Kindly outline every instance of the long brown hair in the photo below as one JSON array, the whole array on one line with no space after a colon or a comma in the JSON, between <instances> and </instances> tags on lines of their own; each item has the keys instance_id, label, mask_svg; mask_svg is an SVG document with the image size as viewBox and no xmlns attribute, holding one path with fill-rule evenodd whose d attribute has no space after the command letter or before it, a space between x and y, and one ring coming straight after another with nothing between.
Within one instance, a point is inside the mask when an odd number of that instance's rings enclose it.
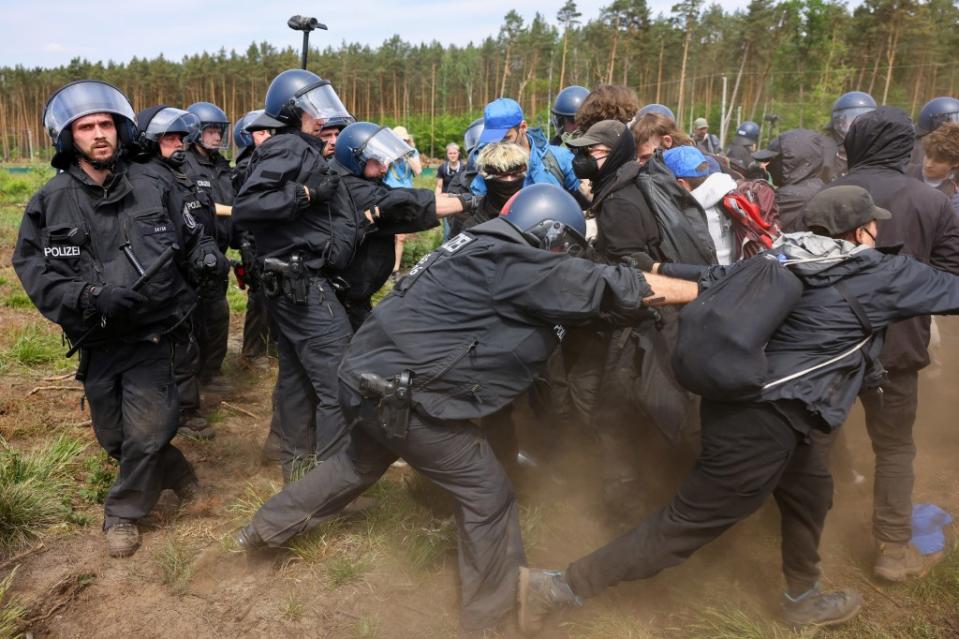
<instances>
[{"instance_id":1,"label":"long brown hair","mask_svg":"<svg viewBox=\"0 0 959 639\"><path fill-rule=\"evenodd\" d=\"M639 110L639 102L635 93L629 88L623 85L607 85L598 85L593 89L582 104L576 115L576 125L579 130L585 132L594 124L604 120L615 120L628 124Z\"/></svg>"}]
</instances>

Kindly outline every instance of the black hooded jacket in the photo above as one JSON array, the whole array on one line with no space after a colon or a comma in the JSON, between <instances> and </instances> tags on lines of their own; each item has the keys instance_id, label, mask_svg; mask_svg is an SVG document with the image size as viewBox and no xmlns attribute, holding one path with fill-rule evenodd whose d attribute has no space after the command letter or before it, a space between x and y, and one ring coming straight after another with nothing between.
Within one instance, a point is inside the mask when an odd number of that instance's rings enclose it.
<instances>
[{"instance_id":1,"label":"black hooded jacket","mask_svg":"<svg viewBox=\"0 0 959 639\"><path fill-rule=\"evenodd\" d=\"M778 151L779 155L769 163L768 169L777 188L776 199L779 208L780 224L784 232L794 232L806 230L802 214L805 205L824 185L820 177L823 159L823 141L818 133L805 129L795 129L782 134L770 144L770 149Z\"/></svg>"},{"instance_id":2,"label":"black hooded jacket","mask_svg":"<svg viewBox=\"0 0 959 639\"><path fill-rule=\"evenodd\" d=\"M856 119L844 141L850 172L828 186L847 184L860 186L869 191L877 205L890 211L893 219L879 222L878 245L884 247L903 244L902 253L939 269L959 275L959 218L953 210L947 196L904 173L914 146L914 124L903 110L891 107L881 107ZM929 364L928 347L930 332L930 321L928 315L893 324L888 328L886 343L881 355L882 364L889 370L918 370Z\"/></svg>"}]
</instances>

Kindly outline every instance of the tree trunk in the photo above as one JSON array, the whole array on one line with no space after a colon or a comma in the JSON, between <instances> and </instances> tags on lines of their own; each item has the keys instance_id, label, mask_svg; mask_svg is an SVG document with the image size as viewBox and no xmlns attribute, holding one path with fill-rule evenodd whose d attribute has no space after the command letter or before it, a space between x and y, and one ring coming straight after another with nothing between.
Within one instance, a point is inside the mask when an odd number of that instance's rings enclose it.
<instances>
[{"instance_id":1,"label":"tree trunk","mask_svg":"<svg viewBox=\"0 0 959 639\"><path fill-rule=\"evenodd\" d=\"M664 41L665 40L661 39L661 45L659 55L657 78L655 103L661 103L662 72L663 71Z\"/></svg>"},{"instance_id":2,"label":"tree trunk","mask_svg":"<svg viewBox=\"0 0 959 639\"><path fill-rule=\"evenodd\" d=\"M683 52L679 82L677 108L677 125L682 126L684 111L685 86L687 65L689 44L691 39L692 25L692 16L687 15L686 24L686 29L684 37Z\"/></svg>"},{"instance_id":3,"label":"tree trunk","mask_svg":"<svg viewBox=\"0 0 959 639\"><path fill-rule=\"evenodd\" d=\"M564 31L562 45L561 65L559 79L559 87L562 88L564 87L566 59L567 54L568 34L568 27Z\"/></svg>"},{"instance_id":4,"label":"tree trunk","mask_svg":"<svg viewBox=\"0 0 959 639\"><path fill-rule=\"evenodd\" d=\"M735 110L735 105L744 69L748 60L751 42L747 41L744 48L743 55L740 66L737 73L736 79L729 104L729 109L726 115L726 119L722 123L723 139L725 139L725 133L728 129L729 123Z\"/></svg>"},{"instance_id":5,"label":"tree trunk","mask_svg":"<svg viewBox=\"0 0 959 639\"><path fill-rule=\"evenodd\" d=\"M885 105L887 101L890 85L892 78L893 71L901 30L901 20L894 20L893 30L890 34L887 55L887 62L888 64L882 100L881 104Z\"/></svg>"}]
</instances>

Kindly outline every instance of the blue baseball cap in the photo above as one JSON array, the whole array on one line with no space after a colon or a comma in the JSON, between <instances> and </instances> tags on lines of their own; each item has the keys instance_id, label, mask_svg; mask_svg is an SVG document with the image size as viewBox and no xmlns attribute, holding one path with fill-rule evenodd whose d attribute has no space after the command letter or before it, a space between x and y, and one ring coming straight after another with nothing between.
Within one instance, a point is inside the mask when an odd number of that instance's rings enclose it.
<instances>
[{"instance_id":1,"label":"blue baseball cap","mask_svg":"<svg viewBox=\"0 0 959 639\"><path fill-rule=\"evenodd\" d=\"M515 100L508 98L499 98L486 105L484 109L484 129L477 144L486 144L501 141L507 132L511 129L518 126L524 119L522 108Z\"/></svg>"},{"instance_id":2,"label":"blue baseball cap","mask_svg":"<svg viewBox=\"0 0 959 639\"><path fill-rule=\"evenodd\" d=\"M670 170L677 178L704 177L710 173L707 159L698 148L690 146L679 146L666 151L663 156L665 163Z\"/></svg>"}]
</instances>

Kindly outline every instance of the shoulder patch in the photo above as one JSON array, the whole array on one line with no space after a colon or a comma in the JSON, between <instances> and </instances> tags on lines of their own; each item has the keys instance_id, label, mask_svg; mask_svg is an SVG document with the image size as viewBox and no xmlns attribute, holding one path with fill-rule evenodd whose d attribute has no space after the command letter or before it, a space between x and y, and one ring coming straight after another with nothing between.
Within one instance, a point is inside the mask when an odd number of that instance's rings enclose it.
<instances>
[{"instance_id":1,"label":"shoulder patch","mask_svg":"<svg viewBox=\"0 0 959 639\"><path fill-rule=\"evenodd\" d=\"M444 243L440 248L448 254L452 254L456 252L473 241L475 240L475 238L464 233L461 233Z\"/></svg>"},{"instance_id":2,"label":"shoulder patch","mask_svg":"<svg viewBox=\"0 0 959 639\"><path fill-rule=\"evenodd\" d=\"M190 211L189 206L185 203L183 211L183 217L185 225L188 229L193 230L197 228L197 223L194 217Z\"/></svg>"}]
</instances>

